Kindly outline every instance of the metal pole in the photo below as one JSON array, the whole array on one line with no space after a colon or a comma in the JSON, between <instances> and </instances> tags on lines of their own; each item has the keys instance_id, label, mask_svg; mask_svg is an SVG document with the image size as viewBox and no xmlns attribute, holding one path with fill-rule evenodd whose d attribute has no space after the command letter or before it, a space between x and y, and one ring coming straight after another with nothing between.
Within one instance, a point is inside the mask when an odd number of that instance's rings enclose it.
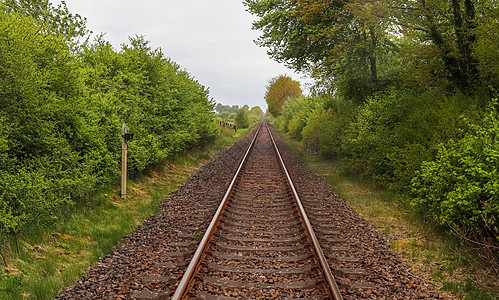
<instances>
[{"instance_id":1,"label":"metal pole","mask_svg":"<svg viewBox=\"0 0 499 300\"><path fill-rule=\"evenodd\" d=\"M125 134L127 129L125 123L123 123L122 128L122 168L121 189L121 198L126 198L126 185L127 165L127 143L125 139Z\"/></svg>"}]
</instances>

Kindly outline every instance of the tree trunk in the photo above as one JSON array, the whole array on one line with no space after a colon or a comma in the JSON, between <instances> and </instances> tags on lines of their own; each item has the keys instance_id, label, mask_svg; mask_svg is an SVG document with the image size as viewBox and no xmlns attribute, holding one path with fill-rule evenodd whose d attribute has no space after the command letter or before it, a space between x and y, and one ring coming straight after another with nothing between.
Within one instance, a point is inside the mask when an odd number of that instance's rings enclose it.
<instances>
[{"instance_id":1,"label":"tree trunk","mask_svg":"<svg viewBox=\"0 0 499 300\"><path fill-rule=\"evenodd\" d=\"M377 43L377 38L375 34L374 28L371 26L369 31L371 39L371 50L370 52L371 56L369 57L370 65L371 75L373 82L377 82L378 78L377 65L376 55L375 55Z\"/></svg>"},{"instance_id":2,"label":"tree trunk","mask_svg":"<svg viewBox=\"0 0 499 300\"><path fill-rule=\"evenodd\" d=\"M434 18L431 11L428 10L426 6L425 0L421 0L423 8L423 12L424 16L429 23L429 33L430 37L433 42L442 52L442 59L444 63L445 68L449 74L447 76L451 84L456 88L464 92L465 92L465 87L467 87L467 81L465 77L465 72L463 72L462 65L457 57L454 56L448 44L445 40L443 35L440 33ZM452 0L452 5L459 0Z\"/></svg>"}]
</instances>

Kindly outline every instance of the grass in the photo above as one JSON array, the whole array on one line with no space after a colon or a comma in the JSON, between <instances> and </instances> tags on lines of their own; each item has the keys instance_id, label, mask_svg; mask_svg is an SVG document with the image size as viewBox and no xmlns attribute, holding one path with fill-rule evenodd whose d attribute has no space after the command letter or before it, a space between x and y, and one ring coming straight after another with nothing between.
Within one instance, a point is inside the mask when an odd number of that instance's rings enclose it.
<instances>
[{"instance_id":1,"label":"grass","mask_svg":"<svg viewBox=\"0 0 499 300\"><path fill-rule=\"evenodd\" d=\"M150 171L147 175L129 182L126 200L119 197L119 186L115 186L97 196L90 202L99 204L89 208L82 208L66 220L62 220L51 229L41 229L29 233L16 242L8 241L0 246L7 265L0 269L0 300L31 299L52 299L64 288L69 286L78 280L87 272L89 267L113 250L124 236L134 231L143 220L159 211L160 203L172 192L183 184L191 173L220 150L232 144L246 133L247 129L224 134L209 146L186 153Z\"/></svg>"},{"instance_id":2,"label":"grass","mask_svg":"<svg viewBox=\"0 0 499 300\"><path fill-rule=\"evenodd\" d=\"M441 292L449 298L466 299L499 299L499 278L488 262L478 257L471 247L442 229L426 221L410 208L407 196L377 187L346 172L345 163L340 160L334 161L327 160L316 156L300 153L301 159L316 173L320 175L334 188L336 193L345 199L357 214L363 217L380 232L385 234L390 241L393 250L401 255L406 262L411 266L413 274L427 279L433 282ZM297 143L288 139L288 142L295 150L299 148Z\"/></svg>"}]
</instances>

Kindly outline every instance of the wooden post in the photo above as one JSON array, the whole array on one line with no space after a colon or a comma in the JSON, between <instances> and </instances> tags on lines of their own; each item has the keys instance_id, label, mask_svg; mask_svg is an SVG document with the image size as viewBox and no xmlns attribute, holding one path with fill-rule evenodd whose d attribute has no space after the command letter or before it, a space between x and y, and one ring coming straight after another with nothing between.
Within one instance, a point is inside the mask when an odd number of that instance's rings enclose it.
<instances>
[{"instance_id":1,"label":"wooden post","mask_svg":"<svg viewBox=\"0 0 499 300\"><path fill-rule=\"evenodd\" d=\"M123 123L122 128L122 168L121 189L121 198L126 198L126 194L127 166L127 143L125 139L125 134L127 129L125 123Z\"/></svg>"}]
</instances>

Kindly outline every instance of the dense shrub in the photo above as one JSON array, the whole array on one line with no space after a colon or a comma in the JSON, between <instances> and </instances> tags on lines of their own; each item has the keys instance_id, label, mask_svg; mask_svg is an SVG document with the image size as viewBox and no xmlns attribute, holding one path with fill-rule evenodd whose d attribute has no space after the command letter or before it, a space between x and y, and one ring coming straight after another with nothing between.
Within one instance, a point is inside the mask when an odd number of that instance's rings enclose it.
<instances>
[{"instance_id":1,"label":"dense shrub","mask_svg":"<svg viewBox=\"0 0 499 300\"><path fill-rule=\"evenodd\" d=\"M378 93L375 97L369 99L359 112L356 120L352 124L344 139L344 149L351 157L351 166L353 170L362 175L370 177L379 183L401 188L408 186L415 172L423 161L430 159L435 155L437 145L442 141L462 135L465 126L459 116L466 113L472 116L473 106L464 101L464 96L445 97L436 92L428 91L422 94L412 90L400 90L392 89L382 93ZM472 108L470 113L466 108Z\"/></svg>"},{"instance_id":2,"label":"dense shrub","mask_svg":"<svg viewBox=\"0 0 499 300\"><path fill-rule=\"evenodd\" d=\"M243 109L239 109L236 114L236 116L235 121L238 127L243 128L248 128L249 124L248 112L247 111Z\"/></svg>"},{"instance_id":3,"label":"dense shrub","mask_svg":"<svg viewBox=\"0 0 499 300\"><path fill-rule=\"evenodd\" d=\"M0 10L0 237L6 234L17 235L30 226L48 224L74 204L90 204L92 194L101 186L113 180L119 169L121 141L121 123L126 122L130 131L135 132L134 140L129 143L129 174L136 174L187 148L209 141L218 131L214 120L213 105L208 96L208 91L179 66L167 58L158 50L151 50L142 37L134 38L118 52L101 38L78 53L68 45L68 40L46 29L42 21L15 13L6 13Z\"/></svg>"},{"instance_id":4,"label":"dense shrub","mask_svg":"<svg viewBox=\"0 0 499 300\"><path fill-rule=\"evenodd\" d=\"M497 101L489 109L482 123L477 125L471 125L471 130L464 138L450 141L440 145L436 159L424 162L412 181L414 198L411 203L424 214L433 218L442 224L455 225L461 228L471 229L494 235L499 242L499 176L498 172L499 162L499 120L496 109Z\"/></svg>"},{"instance_id":5,"label":"dense shrub","mask_svg":"<svg viewBox=\"0 0 499 300\"><path fill-rule=\"evenodd\" d=\"M299 140L301 136L301 132L306 123L306 119L311 112L313 108L316 104L312 98L302 97L296 98L290 98L286 101L282 107L281 113L276 121L279 129L284 132L289 132L292 137Z\"/></svg>"},{"instance_id":6,"label":"dense shrub","mask_svg":"<svg viewBox=\"0 0 499 300\"><path fill-rule=\"evenodd\" d=\"M22 228L35 223L43 223L52 220L61 206L76 201L84 201L97 182L101 181L111 163L103 139L93 136L97 129L87 118L86 110L80 98L84 88L79 78L78 64L65 42L55 35L41 31L38 22L31 18L15 14L1 13L0 22L0 142L0 234L5 233L17 234Z\"/></svg>"},{"instance_id":7,"label":"dense shrub","mask_svg":"<svg viewBox=\"0 0 499 300\"><path fill-rule=\"evenodd\" d=\"M95 116L100 122L109 150L119 156L117 150L120 146L120 122L126 122L129 130L135 132L135 137L129 144L129 169L132 174L139 173L149 166L159 162L202 140L215 136L216 128L212 111L214 105L208 98L208 91L178 65L165 57L159 50L151 50L143 37L130 38L130 45L123 45L121 52L114 51L109 43L100 38L82 53L82 60L86 66L86 83L89 88L89 102Z\"/></svg>"},{"instance_id":8,"label":"dense shrub","mask_svg":"<svg viewBox=\"0 0 499 300\"><path fill-rule=\"evenodd\" d=\"M342 150L341 146L343 137L350 123L355 118L355 106L352 102L347 101L340 97L329 96L316 99L318 106L309 116L301 134L302 136L302 148L308 152L317 152L322 155L328 157L335 157L342 154Z\"/></svg>"}]
</instances>

